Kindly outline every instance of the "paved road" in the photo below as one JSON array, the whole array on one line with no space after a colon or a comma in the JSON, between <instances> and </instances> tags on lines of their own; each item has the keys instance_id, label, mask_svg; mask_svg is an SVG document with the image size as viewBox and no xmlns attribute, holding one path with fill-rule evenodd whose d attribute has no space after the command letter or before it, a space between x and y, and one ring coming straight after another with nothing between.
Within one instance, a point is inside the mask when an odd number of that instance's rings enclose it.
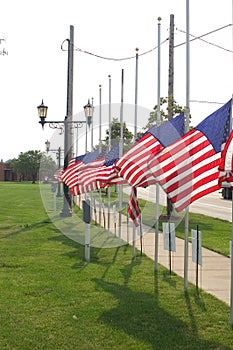
<instances>
[{"instance_id":1,"label":"paved road","mask_svg":"<svg viewBox=\"0 0 233 350\"><path fill-rule=\"evenodd\" d=\"M218 191L215 192L210 194L206 196L201 198L195 202L190 205L190 212L203 214L218 218L225 220L232 221L232 201L230 200L223 199Z\"/></svg>"},{"instance_id":2,"label":"paved road","mask_svg":"<svg viewBox=\"0 0 233 350\"><path fill-rule=\"evenodd\" d=\"M190 205L190 212L197 213L230 221L232 221L232 201L230 200L223 199L220 192L216 191L216 192L210 194L206 196L201 198L195 202ZM142 198L154 202L156 201L156 186L154 185L147 188L138 188L138 198ZM166 205L166 197L161 188L159 192L160 194L160 204ZM131 189L127 188L123 190L128 193Z\"/></svg>"}]
</instances>

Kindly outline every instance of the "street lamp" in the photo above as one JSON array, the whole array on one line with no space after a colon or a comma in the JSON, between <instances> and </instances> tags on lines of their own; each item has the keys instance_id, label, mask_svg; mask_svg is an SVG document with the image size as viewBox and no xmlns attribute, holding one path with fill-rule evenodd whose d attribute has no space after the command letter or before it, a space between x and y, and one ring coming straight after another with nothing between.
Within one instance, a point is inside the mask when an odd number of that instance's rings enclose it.
<instances>
[{"instance_id":1,"label":"street lamp","mask_svg":"<svg viewBox=\"0 0 233 350\"><path fill-rule=\"evenodd\" d=\"M64 131L64 171L68 167L69 159L69 131L68 126L70 125L77 128L81 127L86 122L89 126L92 121L93 107L88 106L85 110L87 110L87 119L83 121L75 121L65 116L65 119L62 121L50 121L46 120L48 107L44 105L43 98L42 103L37 107L40 120L39 122L42 126L42 129L44 129L44 124L49 124L49 127L53 129L60 129L62 134ZM71 195L69 187L63 182L63 190L64 194L63 199L63 207L60 216L65 217L72 216L72 208L71 210L72 204Z\"/></svg>"},{"instance_id":2,"label":"street lamp","mask_svg":"<svg viewBox=\"0 0 233 350\"><path fill-rule=\"evenodd\" d=\"M88 99L88 103L83 107L84 109L86 120L86 122L89 128L90 128L90 125L92 125L91 134L91 150L93 150L93 122L92 122L94 110L93 101L93 97L92 99L92 104L90 103L90 99ZM86 144L87 142L87 129L86 131Z\"/></svg>"},{"instance_id":3,"label":"street lamp","mask_svg":"<svg viewBox=\"0 0 233 350\"><path fill-rule=\"evenodd\" d=\"M48 121L46 120L48 108L45 104L44 106L43 98L42 101L40 105L38 107L37 105L38 113L40 119L39 123L42 125L42 129L44 129L44 124L48 123L50 128L55 129L60 129L62 134L64 132L65 135L66 130L65 130L67 122L68 123L73 123L73 121L68 122L67 117L68 116L66 116L64 121ZM80 123L82 123L81 121Z\"/></svg>"},{"instance_id":4,"label":"street lamp","mask_svg":"<svg viewBox=\"0 0 233 350\"><path fill-rule=\"evenodd\" d=\"M56 152L56 154L58 162L58 171L60 171L61 167L61 147L60 147L57 149L50 149L50 143L48 139L45 143L46 147L46 151L47 153L50 152ZM61 191L60 180L58 180L58 186L57 197L61 197Z\"/></svg>"},{"instance_id":5,"label":"street lamp","mask_svg":"<svg viewBox=\"0 0 233 350\"><path fill-rule=\"evenodd\" d=\"M50 149L50 142L48 140L45 142L46 148L46 152L48 153Z\"/></svg>"},{"instance_id":6,"label":"street lamp","mask_svg":"<svg viewBox=\"0 0 233 350\"><path fill-rule=\"evenodd\" d=\"M42 126L42 128L44 128L45 120L45 119L47 115L47 113L48 107L44 105L43 100L42 98L42 103L37 107L38 109L38 113L41 120L40 122Z\"/></svg>"},{"instance_id":7,"label":"street lamp","mask_svg":"<svg viewBox=\"0 0 233 350\"><path fill-rule=\"evenodd\" d=\"M90 104L90 100L88 98L88 103L83 107L84 109L85 114L87 122L87 124L90 128L91 122L92 124L93 111L94 107L93 109L93 105Z\"/></svg>"}]
</instances>

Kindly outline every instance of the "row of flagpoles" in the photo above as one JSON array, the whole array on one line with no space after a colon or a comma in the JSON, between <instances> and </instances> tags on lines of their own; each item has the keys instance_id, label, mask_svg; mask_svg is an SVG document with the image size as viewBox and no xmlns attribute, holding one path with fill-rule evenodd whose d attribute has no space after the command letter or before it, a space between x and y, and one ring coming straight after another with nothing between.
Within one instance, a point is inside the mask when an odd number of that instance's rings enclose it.
<instances>
[{"instance_id":1,"label":"row of flagpoles","mask_svg":"<svg viewBox=\"0 0 233 350\"><path fill-rule=\"evenodd\" d=\"M119 145L115 147L105 155L99 157L99 150L74 158L63 174L62 179L72 190L73 195L78 195L118 183L119 184L127 183L131 185L132 190L152 184L162 187L172 201L175 210L180 211L188 208L191 203L203 196L220 189L222 181L233 182L233 165L232 161L233 141L233 130L230 134L230 125L232 106L232 100L229 100L226 104L210 115L195 127L186 133L182 132L184 128L184 117L183 113L169 121L158 126L149 129L135 142L133 146L120 157ZM135 193L131 208L135 224L140 224L140 210L136 212L138 206Z\"/></svg>"},{"instance_id":2,"label":"row of flagpoles","mask_svg":"<svg viewBox=\"0 0 233 350\"><path fill-rule=\"evenodd\" d=\"M160 109L160 18L158 24L158 75L157 98L157 126L143 134L142 136L127 153L123 155L123 141L124 71L122 71L120 122L121 128L121 141L119 145L118 155L113 155L111 167L107 166L106 157L99 157L99 153L89 162L90 155L84 155L73 159L62 176L62 180L71 188L73 195L97 189L101 190L103 183L109 185L119 183L119 239L121 236L121 221L122 183L129 183L132 187L133 201L134 205L129 206L132 215L136 216L136 221L140 226L140 214L136 197L136 186L144 186L154 182L156 186L155 241L155 270L158 269L159 200L160 186L167 193L177 211L185 209L184 256L184 292L188 287L188 243L189 221L189 204L201 197L220 188L222 179L233 182L233 177L229 176L233 170L232 161L232 133L227 140L231 126L231 120L232 100L228 101L225 105L205 119L193 130L189 131L190 101L189 16L189 0L186 0L186 96L185 117L183 135L178 132L178 128L175 124L182 116L173 119L172 125L176 132L176 139L171 141L171 146L163 140L163 129L168 128L169 121L161 126ZM137 90L138 54L136 54L135 103L135 125L134 136L136 139L137 129ZM233 261L231 257L231 282L230 305L230 323L233 324ZM140 149L143 153L143 166L133 152L134 150L138 154ZM153 151L148 150L148 141L154 138ZM111 115L111 96L109 92L109 115ZM140 178L137 171L142 165L142 173ZM155 143L158 148L157 152L154 151ZM221 147L226 143L223 152ZM233 241L233 227L232 229L232 243ZM224 174L219 176L221 170ZM81 181L83 175L85 182ZM95 180L90 180L93 175ZM146 152L149 152L146 159ZM138 168L135 170L135 163Z\"/></svg>"}]
</instances>

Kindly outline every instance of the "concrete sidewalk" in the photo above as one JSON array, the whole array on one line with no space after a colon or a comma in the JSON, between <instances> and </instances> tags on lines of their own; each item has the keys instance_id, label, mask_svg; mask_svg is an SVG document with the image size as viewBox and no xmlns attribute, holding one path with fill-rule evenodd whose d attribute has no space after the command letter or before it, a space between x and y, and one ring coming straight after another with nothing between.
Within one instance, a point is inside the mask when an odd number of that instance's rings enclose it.
<instances>
[{"instance_id":1,"label":"concrete sidewalk","mask_svg":"<svg viewBox=\"0 0 233 350\"><path fill-rule=\"evenodd\" d=\"M214 252L205 248L202 248L202 266L199 266L198 287L211 294L215 297L230 305L230 294L231 272L231 263L229 258ZM172 252L171 267L172 271L183 278L184 278L184 240L176 237L176 252ZM155 230L150 227L143 224L142 229L143 234L142 241L142 252L154 261L155 253ZM127 221L127 217L121 214L121 221L120 238L132 245L134 240L136 249L141 249L140 237L136 231L136 237L133 237L133 224L131 220ZM164 249L163 234L159 232L158 263L170 270L169 251ZM192 260L192 246L190 242L188 245L188 281L195 285L196 285L196 264ZM113 222L113 215L111 215L110 231L118 236L119 236L119 227L116 222L117 230Z\"/></svg>"},{"instance_id":2,"label":"concrete sidewalk","mask_svg":"<svg viewBox=\"0 0 233 350\"><path fill-rule=\"evenodd\" d=\"M230 279L231 273L230 258L224 256L204 248L202 248L202 266L199 266L198 283L198 287L210 294L230 305ZM184 276L184 240L176 237L176 252L172 252L171 267L172 271L183 278ZM142 252L154 261L155 242L155 232L150 228L143 225L142 232L148 232L143 234L142 243ZM165 250L164 251L163 234L159 232L158 263L170 270L169 257L169 251ZM188 253L189 257L188 262L188 281L196 285L196 263L192 262L192 247L190 242L189 244ZM130 223L127 231L127 224L126 217L122 215L121 238L125 240L129 239L129 243L133 241L132 233L132 223ZM135 247L140 250L141 246L140 239L137 234L135 243Z\"/></svg>"}]
</instances>

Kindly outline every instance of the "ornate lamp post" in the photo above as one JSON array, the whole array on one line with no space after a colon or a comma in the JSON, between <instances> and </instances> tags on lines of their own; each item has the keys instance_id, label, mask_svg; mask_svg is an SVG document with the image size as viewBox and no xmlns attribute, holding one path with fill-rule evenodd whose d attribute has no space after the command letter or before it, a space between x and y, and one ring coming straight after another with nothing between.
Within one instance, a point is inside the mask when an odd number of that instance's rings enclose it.
<instances>
[{"instance_id":1,"label":"ornate lamp post","mask_svg":"<svg viewBox=\"0 0 233 350\"><path fill-rule=\"evenodd\" d=\"M50 150L50 141L47 140L45 143L46 147L46 152L48 153Z\"/></svg>"},{"instance_id":2,"label":"ornate lamp post","mask_svg":"<svg viewBox=\"0 0 233 350\"><path fill-rule=\"evenodd\" d=\"M90 130L90 126L92 126L91 131L91 150L93 150L93 125L92 120L94 111L93 102L93 98L92 100L92 104L91 104L89 99L88 98L88 103L83 107L84 109L86 120L86 153L87 151L87 124Z\"/></svg>"},{"instance_id":3,"label":"ornate lamp post","mask_svg":"<svg viewBox=\"0 0 233 350\"><path fill-rule=\"evenodd\" d=\"M64 171L68 166L69 161L68 157L69 151L69 131L68 126L75 127L77 128L81 126L85 123L90 126L92 122L93 110L93 106L91 106L89 102L84 108L86 120L82 121L78 121L70 120L66 115L64 121L50 121L46 120L47 116L48 107L44 103L42 98L42 103L37 107L40 120L39 122L42 126L43 130L45 123L49 124L49 127L53 129L60 129L62 134L64 131ZM63 182L63 190L64 194L63 199L63 207L60 216L65 217L72 216L72 202L70 192L68 186Z\"/></svg>"},{"instance_id":4,"label":"ornate lamp post","mask_svg":"<svg viewBox=\"0 0 233 350\"><path fill-rule=\"evenodd\" d=\"M68 164L68 156L69 148L68 150L69 145L68 140L68 130L67 123L68 125L67 115L64 120L65 121L48 121L46 120L48 107L44 105L43 101L42 99L42 103L37 107L40 120L39 122L42 126L42 128L44 128L44 124L48 123L50 128L56 129L58 128L63 132L64 130L64 170L67 168ZM72 204L70 192L68 187L64 182L63 187L63 207L60 216L64 217L68 217L72 216L72 210L71 208ZM70 121L71 124L74 121Z\"/></svg>"},{"instance_id":5,"label":"ornate lamp post","mask_svg":"<svg viewBox=\"0 0 233 350\"><path fill-rule=\"evenodd\" d=\"M51 152L56 152L57 159L58 161L58 172L61 168L61 148L60 146L57 150L55 149L50 149L50 142L47 140L45 143L46 147L46 151L48 154L49 150ZM58 181L58 186L57 197L61 197L61 188L60 184L61 184L59 180Z\"/></svg>"}]
</instances>

